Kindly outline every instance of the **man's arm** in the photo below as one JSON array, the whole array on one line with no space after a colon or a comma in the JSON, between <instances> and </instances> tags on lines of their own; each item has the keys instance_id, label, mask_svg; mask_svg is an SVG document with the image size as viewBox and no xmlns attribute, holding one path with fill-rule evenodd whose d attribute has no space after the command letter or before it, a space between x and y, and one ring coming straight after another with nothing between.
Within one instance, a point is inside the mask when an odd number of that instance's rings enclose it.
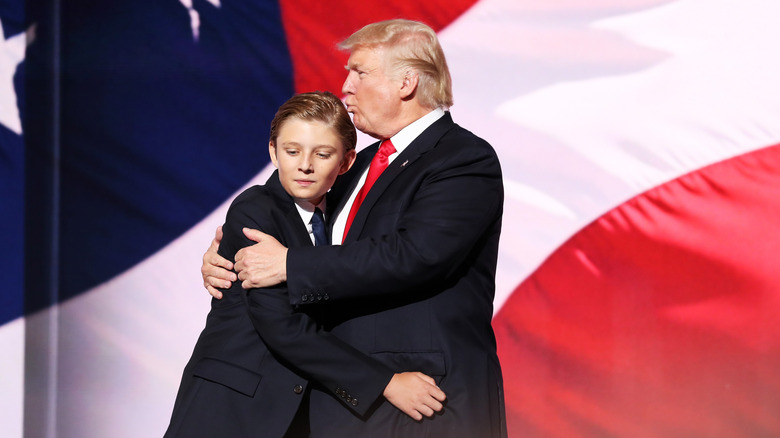
<instances>
[{"instance_id":1,"label":"man's arm","mask_svg":"<svg viewBox=\"0 0 780 438\"><path fill-rule=\"evenodd\" d=\"M421 184L411 204L400 219L395 230L388 230L388 235L363 239L340 246L299 248L287 249L271 236L254 229L243 230L247 238L258 243L244 248L236 254L236 270L244 288L272 286L287 281L292 304L307 304L301 298L311 291L318 290L327 293L330 300L345 299L380 294L392 294L439 279L447 277L469 257L475 243L493 228L500 228L503 199L503 187L500 166L493 150L486 142L474 137L478 142L460 156L449 155Z\"/></svg>"},{"instance_id":2,"label":"man's arm","mask_svg":"<svg viewBox=\"0 0 780 438\"><path fill-rule=\"evenodd\" d=\"M503 186L500 165L492 147L481 139L467 136L441 144L425 154L426 164L417 170L414 164L404 172L418 171L416 174L402 175L383 195L383 203L374 205L375 209L382 208L387 214L372 216L372 235L341 246L289 249L286 258L286 272L288 291L293 305L310 304L313 291L327 297L330 301L404 293L422 288L434 291L444 280L453 279L460 268L476 269L469 260L481 260L480 269L495 269L495 260L486 260L496 257L503 205ZM376 231L386 226L388 234L382 235ZM493 272L483 278L495 277ZM492 284L484 284L487 290Z\"/></svg>"},{"instance_id":3,"label":"man's arm","mask_svg":"<svg viewBox=\"0 0 780 438\"><path fill-rule=\"evenodd\" d=\"M249 313L253 324L267 346L283 364L319 382L339 397L348 408L362 415L379 399L386 394L387 400L413 418L418 419L440 410L445 396L431 378L421 373L395 373L386 365L349 345L330 333L320 329L314 320L305 313L295 311L290 304L284 287L269 289L253 289L245 293L236 281L226 292L232 294L248 294ZM251 226L275 231L274 224L270 219L258 219L257 199L250 198L242 202L234 202L229 211L224 228L224 235L217 253L229 259L237 249L252 243L241 232L242 226Z\"/></svg>"},{"instance_id":4,"label":"man's arm","mask_svg":"<svg viewBox=\"0 0 780 438\"><path fill-rule=\"evenodd\" d=\"M503 186L499 164L492 147L477 138L456 151L450 147L440 148L450 155L442 156L437 168L428 169L410 204L387 235L362 239L340 246L297 248L286 249L270 236L254 230L245 230L246 235L259 243L243 249L237 256L236 268L245 288L272 285L287 281L291 303L297 305L311 303L307 298L315 291L327 296L330 301L375 295L399 293L449 277L470 257L477 257L475 243L482 241L491 233L487 244L497 245L503 202Z\"/></svg>"}]
</instances>

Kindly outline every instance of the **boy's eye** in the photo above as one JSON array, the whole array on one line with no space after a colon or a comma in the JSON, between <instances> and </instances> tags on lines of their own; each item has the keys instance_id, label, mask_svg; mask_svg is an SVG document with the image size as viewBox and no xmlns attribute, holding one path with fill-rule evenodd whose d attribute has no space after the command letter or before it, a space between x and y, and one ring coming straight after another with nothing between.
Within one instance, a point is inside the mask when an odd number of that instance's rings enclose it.
<instances>
[{"instance_id":1,"label":"boy's eye","mask_svg":"<svg viewBox=\"0 0 780 438\"><path fill-rule=\"evenodd\" d=\"M298 151L293 149L290 149L286 150L286 153L291 156L294 156L298 154Z\"/></svg>"},{"instance_id":2,"label":"boy's eye","mask_svg":"<svg viewBox=\"0 0 780 438\"><path fill-rule=\"evenodd\" d=\"M327 153L317 153L317 156L322 159L327 159L331 157L331 154Z\"/></svg>"}]
</instances>

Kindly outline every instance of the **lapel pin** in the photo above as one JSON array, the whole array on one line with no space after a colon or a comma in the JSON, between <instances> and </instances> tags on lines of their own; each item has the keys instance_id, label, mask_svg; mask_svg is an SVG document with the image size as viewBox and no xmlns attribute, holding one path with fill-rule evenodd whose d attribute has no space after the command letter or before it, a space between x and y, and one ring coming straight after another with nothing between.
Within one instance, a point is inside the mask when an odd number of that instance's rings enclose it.
<instances>
[{"instance_id":1,"label":"lapel pin","mask_svg":"<svg viewBox=\"0 0 780 438\"><path fill-rule=\"evenodd\" d=\"M405 162L401 164L401 167L404 167L408 164L409 160L406 160Z\"/></svg>"}]
</instances>

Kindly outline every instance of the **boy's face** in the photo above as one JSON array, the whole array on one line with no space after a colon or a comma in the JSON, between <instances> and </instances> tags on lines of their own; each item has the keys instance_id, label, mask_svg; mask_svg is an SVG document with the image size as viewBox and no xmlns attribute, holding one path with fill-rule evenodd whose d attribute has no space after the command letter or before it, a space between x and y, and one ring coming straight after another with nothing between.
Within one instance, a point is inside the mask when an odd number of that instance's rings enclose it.
<instances>
[{"instance_id":1,"label":"boy's face","mask_svg":"<svg viewBox=\"0 0 780 438\"><path fill-rule=\"evenodd\" d=\"M269 141L269 151L273 164L278 168L280 180L285 190L295 199L308 201L316 206L333 184L337 176L347 171L355 160L355 151L352 150L345 154L344 148L334 130L320 121L307 121L296 118L290 118L283 123L279 130L275 145Z\"/></svg>"}]
</instances>

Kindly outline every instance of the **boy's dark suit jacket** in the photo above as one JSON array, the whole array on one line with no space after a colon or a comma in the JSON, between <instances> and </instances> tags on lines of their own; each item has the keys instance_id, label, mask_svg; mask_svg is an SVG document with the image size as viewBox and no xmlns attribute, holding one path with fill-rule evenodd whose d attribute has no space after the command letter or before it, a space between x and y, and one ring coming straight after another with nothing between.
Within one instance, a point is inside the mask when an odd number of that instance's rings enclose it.
<instances>
[{"instance_id":1,"label":"boy's dark suit jacket","mask_svg":"<svg viewBox=\"0 0 780 438\"><path fill-rule=\"evenodd\" d=\"M362 416L380 396L393 374L388 367L347 345L328 333L319 331L307 314L293 311L284 287L243 291L238 280L224 294L223 300L213 299L206 323L184 372L166 437L196 438L201 437L283 437L288 428L308 388L307 375L321 384L321 391L338 394L342 409ZM265 185L251 187L236 198L228 211L219 253L231 261L239 249L253 243L242 234L242 227L259 229L275 237L288 247L312 246L311 240L291 197L286 193L275 172Z\"/></svg>"},{"instance_id":2,"label":"boy's dark suit jacket","mask_svg":"<svg viewBox=\"0 0 780 438\"><path fill-rule=\"evenodd\" d=\"M434 377L448 397L443 413L416 423L385 401L365 419L339 407L331 395L313 391L311 397L312 436L330 436L319 431L338 430L343 437L455 437L482 438L506 436L502 378L491 324L504 188L498 158L490 144L455 124L447 112L397 156L368 193L353 222L343 246L289 249L287 257L288 290L291 304L320 309L331 331L349 343L383 362L396 371L420 371ZM359 154L359 161L332 191L335 196L344 198L379 147L375 144ZM328 300L315 301L318 294Z\"/></svg>"}]
</instances>

